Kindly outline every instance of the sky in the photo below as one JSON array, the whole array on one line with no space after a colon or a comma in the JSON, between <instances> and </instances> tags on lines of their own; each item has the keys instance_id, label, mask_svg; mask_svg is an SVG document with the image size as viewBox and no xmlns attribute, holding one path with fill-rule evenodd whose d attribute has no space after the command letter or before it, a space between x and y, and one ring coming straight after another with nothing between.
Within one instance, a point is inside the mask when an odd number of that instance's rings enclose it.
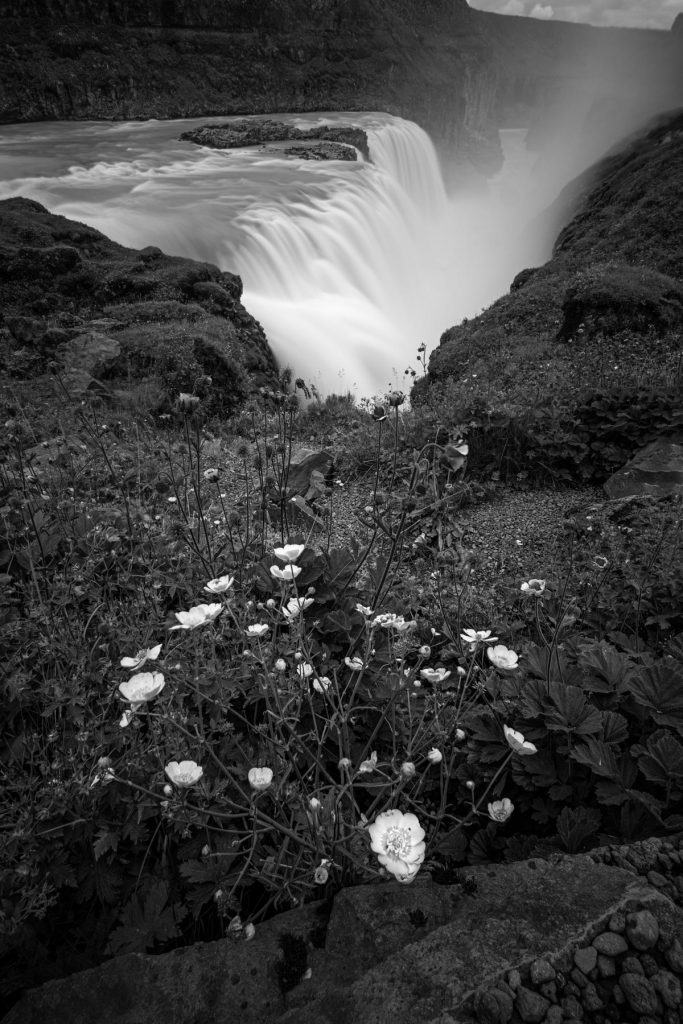
<instances>
[{"instance_id":1,"label":"sky","mask_svg":"<svg viewBox=\"0 0 683 1024\"><path fill-rule=\"evenodd\" d=\"M677 14L683 11L683 0L467 0L472 8L504 14L529 16L546 20L551 19L584 23L600 26L669 29Z\"/></svg>"}]
</instances>

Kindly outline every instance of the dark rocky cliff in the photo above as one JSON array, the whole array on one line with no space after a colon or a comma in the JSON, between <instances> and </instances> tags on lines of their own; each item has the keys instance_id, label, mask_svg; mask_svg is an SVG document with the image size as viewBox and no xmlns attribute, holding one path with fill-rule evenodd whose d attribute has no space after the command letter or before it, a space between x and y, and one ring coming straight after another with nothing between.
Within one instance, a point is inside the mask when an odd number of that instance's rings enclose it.
<instances>
[{"instance_id":1,"label":"dark rocky cliff","mask_svg":"<svg viewBox=\"0 0 683 1024\"><path fill-rule=\"evenodd\" d=\"M539 113L543 137L562 101L584 117L596 97L625 96L624 106L632 106L633 83L648 82L647 102L653 110L672 106L680 84L676 79L673 33L599 30L581 26L488 15L471 9L464 0L249 0L29 0L0 0L0 123L54 119L116 119L195 116L334 109L381 109L415 120L431 134L442 152L485 172L498 165L499 151L494 129L501 124L526 124ZM597 135L611 117L597 119Z\"/></svg>"}]
</instances>

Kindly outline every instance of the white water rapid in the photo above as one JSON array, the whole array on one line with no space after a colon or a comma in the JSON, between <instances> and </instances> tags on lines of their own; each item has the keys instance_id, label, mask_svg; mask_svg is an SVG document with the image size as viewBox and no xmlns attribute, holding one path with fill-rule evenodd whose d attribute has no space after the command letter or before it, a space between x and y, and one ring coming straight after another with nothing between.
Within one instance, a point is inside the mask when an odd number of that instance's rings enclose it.
<instances>
[{"instance_id":1,"label":"white water rapid","mask_svg":"<svg viewBox=\"0 0 683 1024\"><path fill-rule=\"evenodd\" d=\"M177 140L181 132L193 126L230 120L225 118L164 122L106 123L44 123L0 127L0 199L18 194L38 200L52 212L91 224L120 243L138 248L155 244L168 253L207 260L242 276L245 307L261 322L278 360L324 393L352 390L359 396L369 396L403 383L405 367L415 364L416 348L424 341L430 350L446 328L476 313L506 291L515 272L548 257L525 227L548 200L534 188L522 132L501 132L506 163L485 194L448 198L432 142L419 126L388 114L277 115L303 128L321 122L358 124L368 133L371 162L305 161L258 149L215 151Z\"/></svg>"}]
</instances>

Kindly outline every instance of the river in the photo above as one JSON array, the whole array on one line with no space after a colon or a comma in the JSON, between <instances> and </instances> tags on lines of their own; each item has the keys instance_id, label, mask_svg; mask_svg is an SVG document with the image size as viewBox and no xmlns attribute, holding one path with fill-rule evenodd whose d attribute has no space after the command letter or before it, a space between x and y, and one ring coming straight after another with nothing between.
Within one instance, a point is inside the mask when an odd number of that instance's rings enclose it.
<instances>
[{"instance_id":1,"label":"river","mask_svg":"<svg viewBox=\"0 0 683 1024\"><path fill-rule=\"evenodd\" d=\"M501 131L505 165L483 192L447 196L433 142L417 124L382 113L274 115L305 129L320 122L357 124L368 133L371 162L315 161L288 158L282 152L253 149L215 151L177 140L181 132L197 125L224 122L230 118L134 122L44 122L0 127L0 199L19 194L37 200L54 213L91 224L119 243L137 248L155 244L168 253L209 261L242 276L245 306L262 324L278 360L324 393L353 391L360 398L400 385L420 343L434 348L445 328L476 314L507 290L516 272L549 256L528 226L551 197L535 186L523 131Z\"/></svg>"}]
</instances>

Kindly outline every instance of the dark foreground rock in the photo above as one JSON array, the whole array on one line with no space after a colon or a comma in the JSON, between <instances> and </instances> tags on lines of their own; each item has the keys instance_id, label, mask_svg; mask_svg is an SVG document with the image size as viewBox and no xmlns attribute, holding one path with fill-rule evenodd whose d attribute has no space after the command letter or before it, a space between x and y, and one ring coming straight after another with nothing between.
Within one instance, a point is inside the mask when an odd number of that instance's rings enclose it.
<instances>
[{"instance_id":1,"label":"dark foreground rock","mask_svg":"<svg viewBox=\"0 0 683 1024\"><path fill-rule=\"evenodd\" d=\"M285 148L285 154L308 159L333 159L356 160L356 150L361 152L365 159L370 159L367 136L362 129L351 126L321 126L303 130L285 122L271 119L250 119L197 127L180 135L180 139L216 149L226 149L256 146L267 149L270 144L285 142L297 142L298 146Z\"/></svg>"},{"instance_id":2,"label":"dark foreground rock","mask_svg":"<svg viewBox=\"0 0 683 1024\"><path fill-rule=\"evenodd\" d=\"M253 941L224 939L155 957L132 954L27 993L4 1019L4 1024L140 1024L192 1024L200 1019L222 1024L382 1024L505 1024L509 1021L624 1020L624 1005L635 1012L643 999L658 1021L679 1021L683 967L683 912L681 908L681 840L669 839L598 850L591 854L466 868L467 884L438 885L426 875L405 888L391 882L343 890L330 905L321 902L291 911L257 927Z\"/></svg>"},{"instance_id":3,"label":"dark foreground rock","mask_svg":"<svg viewBox=\"0 0 683 1024\"><path fill-rule=\"evenodd\" d=\"M118 245L91 227L53 215L33 200L14 198L0 202L0 365L7 378L25 379L56 372L71 395L125 396L134 406L162 412L182 391L200 394L214 411L233 413L254 388L276 383L276 363L260 324L241 306L241 279L210 264L166 255L154 246L138 251Z\"/></svg>"}]
</instances>

